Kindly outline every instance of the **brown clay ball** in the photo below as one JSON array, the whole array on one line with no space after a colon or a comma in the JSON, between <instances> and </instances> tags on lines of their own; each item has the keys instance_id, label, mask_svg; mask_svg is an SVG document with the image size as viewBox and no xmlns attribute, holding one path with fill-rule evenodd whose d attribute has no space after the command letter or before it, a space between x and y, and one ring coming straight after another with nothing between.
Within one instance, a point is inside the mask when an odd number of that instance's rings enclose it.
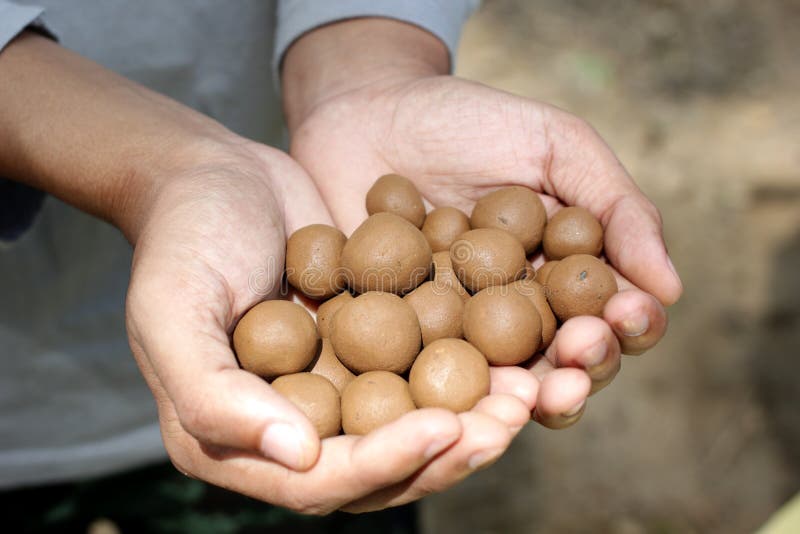
<instances>
[{"instance_id":1,"label":"brown clay ball","mask_svg":"<svg viewBox=\"0 0 800 534\"><path fill-rule=\"evenodd\" d=\"M545 287L536 281L529 279L515 281L510 287L529 299L535 306L539 314L542 325L541 343L536 352L542 352L551 344L555 336L557 325L556 319L548 303Z\"/></svg>"},{"instance_id":2,"label":"brown clay ball","mask_svg":"<svg viewBox=\"0 0 800 534\"><path fill-rule=\"evenodd\" d=\"M353 298L349 292L346 291L324 302L318 307L316 315L317 321L317 327L320 337L325 338L330 337L330 323L334 315L338 310L342 306Z\"/></svg>"},{"instance_id":3,"label":"brown clay ball","mask_svg":"<svg viewBox=\"0 0 800 534\"><path fill-rule=\"evenodd\" d=\"M441 287L433 282L426 282L403 298L413 308L419 321L422 337L423 347L438 339L445 338L461 338L463 334L463 318L464 302L452 287Z\"/></svg>"},{"instance_id":4,"label":"brown clay ball","mask_svg":"<svg viewBox=\"0 0 800 534\"><path fill-rule=\"evenodd\" d=\"M422 226L426 216L425 207L421 196L411 181L404 177L396 174L388 174L381 177L375 182L366 195L366 208L369 215L384 212L392 213L405 219L418 228Z\"/></svg>"},{"instance_id":5,"label":"brown clay ball","mask_svg":"<svg viewBox=\"0 0 800 534\"><path fill-rule=\"evenodd\" d=\"M341 405L342 415L342 424L345 434L364 435L395 420L416 408L412 399L408 383L401 377L393 373L382 371L371 371L360 375L348 385L343 392Z\"/></svg>"},{"instance_id":6,"label":"brown clay ball","mask_svg":"<svg viewBox=\"0 0 800 534\"><path fill-rule=\"evenodd\" d=\"M454 271L449 251L435 252L432 257L433 267L433 281L436 286L441 289L447 287L452 287L461 299L465 302L470 298L470 295L463 286Z\"/></svg>"},{"instance_id":7,"label":"brown clay ball","mask_svg":"<svg viewBox=\"0 0 800 534\"><path fill-rule=\"evenodd\" d=\"M300 229L294 232L287 241L286 260L286 272L288 282L305 295L313 299L327 299L342 291L347 283L340 265L341 252L347 240L344 234L336 228L321 224L314 224Z\"/></svg>"},{"instance_id":8,"label":"brown clay ball","mask_svg":"<svg viewBox=\"0 0 800 534\"><path fill-rule=\"evenodd\" d=\"M524 249L518 240L508 232L494 228L482 228L463 233L451 246L450 255L455 273L464 286L473 294L487 287L498 285L505 285L525 275L526 259Z\"/></svg>"},{"instance_id":9,"label":"brown clay ball","mask_svg":"<svg viewBox=\"0 0 800 534\"><path fill-rule=\"evenodd\" d=\"M541 243L547 217L545 208L537 193L527 187L519 186L510 186L495 191L478 200L473 210L470 220L472 228L498 228L509 232L521 242L527 254L532 253Z\"/></svg>"},{"instance_id":10,"label":"brown clay ball","mask_svg":"<svg viewBox=\"0 0 800 534\"><path fill-rule=\"evenodd\" d=\"M333 318L330 338L334 351L342 363L356 374L377 370L402 373L408 369L419 352L421 343L421 333L419 323L413 308L396 294L377 292L368 292L353 299L340 308Z\"/></svg>"},{"instance_id":11,"label":"brown clay ball","mask_svg":"<svg viewBox=\"0 0 800 534\"><path fill-rule=\"evenodd\" d=\"M615 278L611 270L600 260L594 256L583 254L578 254L562 259L556 267L551 272L547 283L549 303L553 311L562 322L579 315L585 315L602 316L603 310L606 303L618 290Z\"/></svg>"},{"instance_id":12,"label":"brown clay ball","mask_svg":"<svg viewBox=\"0 0 800 534\"><path fill-rule=\"evenodd\" d=\"M466 304L464 315L464 337L481 352L491 365L515 365L523 362L533 356L541 342L542 323L536 308L530 300L505 286L487 288L474 295Z\"/></svg>"},{"instance_id":13,"label":"brown clay ball","mask_svg":"<svg viewBox=\"0 0 800 534\"><path fill-rule=\"evenodd\" d=\"M490 376L488 361L477 349L465 341L458 339L438 339L422 350L411 369L409 379L411 395L416 406L420 408L431 407L445 408L457 413L471 410L479 400L489 394L490 386Z\"/></svg>"},{"instance_id":14,"label":"brown clay ball","mask_svg":"<svg viewBox=\"0 0 800 534\"><path fill-rule=\"evenodd\" d=\"M543 285L547 285L547 281L552 270L559 262L558 260L552 260L544 263L536 272L534 279L538 282Z\"/></svg>"},{"instance_id":15,"label":"brown clay ball","mask_svg":"<svg viewBox=\"0 0 800 534\"><path fill-rule=\"evenodd\" d=\"M355 375L341 363L335 354L329 339L323 338L321 351L315 361L312 362L310 372L328 379L334 386L341 393L350 381L354 379Z\"/></svg>"},{"instance_id":16,"label":"brown clay ball","mask_svg":"<svg viewBox=\"0 0 800 534\"><path fill-rule=\"evenodd\" d=\"M557 212L548 223L544 232L543 246L545 254L549 260L560 260L570 255L581 254L586 254L598 257L603 248L603 229L599 221L587 210L581 207L566 207Z\"/></svg>"},{"instance_id":17,"label":"brown clay ball","mask_svg":"<svg viewBox=\"0 0 800 534\"><path fill-rule=\"evenodd\" d=\"M450 207L440 207L435 209L428 214L422 227L422 232L428 241L434 253L442 251L449 251L451 245L460 235L470 230L470 225L469 220L465 214L456 208Z\"/></svg>"},{"instance_id":18,"label":"brown clay ball","mask_svg":"<svg viewBox=\"0 0 800 534\"><path fill-rule=\"evenodd\" d=\"M233 345L238 359L243 369L266 378L299 372L305 369L315 357L320 347L320 339L312 317L305 308L295 303L281 300L272 300L259 303L245 314L238 323L233 334Z\"/></svg>"},{"instance_id":19,"label":"brown clay ball","mask_svg":"<svg viewBox=\"0 0 800 534\"><path fill-rule=\"evenodd\" d=\"M286 375L277 378L271 385L275 390L297 406L312 423L321 439L338 435L341 428L341 413L340 394L331 382L319 375L304 372Z\"/></svg>"},{"instance_id":20,"label":"brown clay ball","mask_svg":"<svg viewBox=\"0 0 800 534\"><path fill-rule=\"evenodd\" d=\"M403 294L414 289L427 278L431 267L432 253L429 244L420 230L406 220L391 213L377 213L370 217L356 229L343 248L341 262L349 285L356 293L364 293L368 291L384 291L399 294Z\"/></svg>"}]
</instances>

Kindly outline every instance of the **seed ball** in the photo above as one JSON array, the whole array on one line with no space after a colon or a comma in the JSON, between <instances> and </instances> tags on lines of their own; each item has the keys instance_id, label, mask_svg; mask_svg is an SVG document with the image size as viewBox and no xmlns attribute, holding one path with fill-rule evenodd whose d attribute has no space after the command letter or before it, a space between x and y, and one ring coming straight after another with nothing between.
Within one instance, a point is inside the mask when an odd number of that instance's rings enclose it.
<instances>
[{"instance_id":1,"label":"seed ball","mask_svg":"<svg viewBox=\"0 0 800 534\"><path fill-rule=\"evenodd\" d=\"M321 224L314 224L300 229L294 232L287 241L286 260L286 269L287 279L290 284L308 297L314 299L327 299L342 291L347 283L340 265L341 252L346 242L346 236L336 228Z\"/></svg>"},{"instance_id":2,"label":"seed ball","mask_svg":"<svg viewBox=\"0 0 800 534\"><path fill-rule=\"evenodd\" d=\"M594 256L583 254L578 254L562 259L557 266L553 268L547 281L549 303L555 314L562 322L579 315L589 315L601 317L605 304L618 290L615 278L611 270L600 260Z\"/></svg>"},{"instance_id":3,"label":"seed ball","mask_svg":"<svg viewBox=\"0 0 800 534\"><path fill-rule=\"evenodd\" d=\"M523 362L533 356L541 342L542 323L536 308L530 300L506 286L495 286L483 290L474 295L466 304L464 315L464 337L481 352L491 365L515 365Z\"/></svg>"},{"instance_id":4,"label":"seed ball","mask_svg":"<svg viewBox=\"0 0 800 534\"><path fill-rule=\"evenodd\" d=\"M474 347L465 341L458 339L439 339L423 349L411 368L409 382L412 398L418 408L433 407L445 408L457 413L471 410L479 400L489 394L490 386L489 366L485 357Z\"/></svg>"},{"instance_id":5,"label":"seed ball","mask_svg":"<svg viewBox=\"0 0 800 534\"><path fill-rule=\"evenodd\" d=\"M412 399L408 383L401 377L393 373L382 371L370 371L356 377L345 389L342 395L342 425L345 433L353 435L364 435L397 419L416 408Z\"/></svg>"},{"instance_id":6,"label":"seed ball","mask_svg":"<svg viewBox=\"0 0 800 534\"><path fill-rule=\"evenodd\" d=\"M594 256L599 256L603 246L603 229L599 221L587 210L581 207L567 207L562 209L553 216L546 226L544 233L543 245L545 254L549 260L560 260L570 255L581 254L586 254Z\"/></svg>"},{"instance_id":7,"label":"seed ball","mask_svg":"<svg viewBox=\"0 0 800 534\"><path fill-rule=\"evenodd\" d=\"M464 302L452 287L439 288L434 282L426 282L403 298L413 308L419 321L422 337L423 347L440 338L461 338L463 334L463 318Z\"/></svg>"},{"instance_id":8,"label":"seed ball","mask_svg":"<svg viewBox=\"0 0 800 534\"><path fill-rule=\"evenodd\" d=\"M320 348L320 340L313 319L306 309L293 302L278 300L260 302L245 314L238 323L233 334L234 349L242 368L265 378L300 372L306 368L314 358Z\"/></svg>"},{"instance_id":9,"label":"seed ball","mask_svg":"<svg viewBox=\"0 0 800 534\"><path fill-rule=\"evenodd\" d=\"M554 260L545 262L537 271L534 279L541 284L546 286L549 277L552 270L559 262L558 260Z\"/></svg>"},{"instance_id":10,"label":"seed ball","mask_svg":"<svg viewBox=\"0 0 800 534\"><path fill-rule=\"evenodd\" d=\"M391 213L377 213L370 217L356 229L343 248L341 262L349 285L356 293L364 293L368 291L385 291L398 294L403 294L412 290L426 280L430 271L432 254L429 244L420 230L404 219Z\"/></svg>"},{"instance_id":11,"label":"seed ball","mask_svg":"<svg viewBox=\"0 0 800 534\"><path fill-rule=\"evenodd\" d=\"M422 227L422 232L428 241L433 252L449 251L451 245L460 235L470 230L470 225L469 220L465 214L456 208L450 207L440 207L435 209L428 214Z\"/></svg>"},{"instance_id":12,"label":"seed ball","mask_svg":"<svg viewBox=\"0 0 800 534\"><path fill-rule=\"evenodd\" d=\"M421 334L419 323L413 308L398 296L390 293L368 292L353 299L340 308L333 318L330 338L334 351L342 363L356 374L377 370L402 373L408 369L420 350Z\"/></svg>"},{"instance_id":13,"label":"seed ball","mask_svg":"<svg viewBox=\"0 0 800 534\"><path fill-rule=\"evenodd\" d=\"M519 186L510 186L495 191L478 200L473 210L470 220L471 228L498 228L509 232L522 244L527 254L532 253L540 244L547 219L546 210L537 193L527 187Z\"/></svg>"},{"instance_id":14,"label":"seed ball","mask_svg":"<svg viewBox=\"0 0 800 534\"><path fill-rule=\"evenodd\" d=\"M404 177L396 174L388 174L381 177L375 182L366 195L366 208L369 215L384 212L392 213L405 219L418 228L422 227L426 214L424 204L421 196L411 181Z\"/></svg>"},{"instance_id":15,"label":"seed ball","mask_svg":"<svg viewBox=\"0 0 800 534\"><path fill-rule=\"evenodd\" d=\"M321 439L338 435L341 428L341 413L340 394L331 382L319 375L305 372L281 376L271 383L271 387L297 406L312 423Z\"/></svg>"},{"instance_id":16,"label":"seed ball","mask_svg":"<svg viewBox=\"0 0 800 534\"><path fill-rule=\"evenodd\" d=\"M335 354L329 339L322 338L322 347L319 356L315 359L310 366L310 372L328 379L336 388L341 393L348 383L355 378L355 375L341 363Z\"/></svg>"},{"instance_id":17,"label":"seed ball","mask_svg":"<svg viewBox=\"0 0 800 534\"><path fill-rule=\"evenodd\" d=\"M536 352L542 352L551 344L555 336L557 325L556 319L548 303L546 295L545 287L536 281L529 279L515 281L510 287L529 299L535 306L539 314L542 325L542 340Z\"/></svg>"},{"instance_id":18,"label":"seed ball","mask_svg":"<svg viewBox=\"0 0 800 534\"><path fill-rule=\"evenodd\" d=\"M463 233L452 245L450 251L451 260L457 276L467 290L475 293L487 287L498 285L505 285L525 275L526 259L524 249L518 240L508 232L494 228L482 228Z\"/></svg>"},{"instance_id":19,"label":"seed ball","mask_svg":"<svg viewBox=\"0 0 800 534\"><path fill-rule=\"evenodd\" d=\"M433 266L433 281L439 291L447 287L452 287L460 298L465 302L470 298L470 295L463 286L455 274L451 260L449 251L441 251L433 254L432 258Z\"/></svg>"},{"instance_id":20,"label":"seed ball","mask_svg":"<svg viewBox=\"0 0 800 534\"><path fill-rule=\"evenodd\" d=\"M527 263L526 262L525 270L525 274L523 278L524 279L528 279L532 280L535 279L536 275L536 271L531 264Z\"/></svg>"},{"instance_id":21,"label":"seed ball","mask_svg":"<svg viewBox=\"0 0 800 534\"><path fill-rule=\"evenodd\" d=\"M352 295L346 291L324 302L318 307L316 315L317 317L317 327L320 337L325 338L330 337L330 323L335 313L347 302L353 299Z\"/></svg>"}]
</instances>

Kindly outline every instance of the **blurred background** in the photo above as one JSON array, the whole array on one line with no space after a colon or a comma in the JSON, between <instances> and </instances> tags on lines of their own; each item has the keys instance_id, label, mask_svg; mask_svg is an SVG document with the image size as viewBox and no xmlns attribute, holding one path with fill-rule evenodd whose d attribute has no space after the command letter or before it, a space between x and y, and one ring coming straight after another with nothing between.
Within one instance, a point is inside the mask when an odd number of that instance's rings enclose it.
<instances>
[{"instance_id":1,"label":"blurred background","mask_svg":"<svg viewBox=\"0 0 800 534\"><path fill-rule=\"evenodd\" d=\"M467 25L460 50L456 74L567 109L592 123L663 214L668 247L686 288L683 299L670 310L670 331L656 349L640 357L626 357L616 382L590 399L584 418L574 428L554 432L529 424L499 463L445 494L426 499L420 506L422 531L433 534L566 532L653 533L751 533L800 488L800 262L800 2L793 0L638 0L488 0Z\"/></svg>"}]
</instances>

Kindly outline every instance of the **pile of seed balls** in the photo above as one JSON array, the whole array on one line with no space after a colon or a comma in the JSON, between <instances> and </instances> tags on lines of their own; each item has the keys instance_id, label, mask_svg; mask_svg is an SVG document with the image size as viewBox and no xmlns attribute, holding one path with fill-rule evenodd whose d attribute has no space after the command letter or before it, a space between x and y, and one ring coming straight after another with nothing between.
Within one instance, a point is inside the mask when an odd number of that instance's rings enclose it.
<instances>
[{"instance_id":1,"label":"pile of seed balls","mask_svg":"<svg viewBox=\"0 0 800 534\"><path fill-rule=\"evenodd\" d=\"M577 315L601 315L606 302L618 289L613 273L598 257L604 244L601 224L583 207L562 208L549 221L539 195L525 187L511 185L479 198L470 217L452 207L439 207L427 214L421 196L409 179L394 174L380 177L366 195L367 218L348 239L338 228L315 224L297 230L287 241L286 274L289 283L304 295L320 302L315 321L303 306L286 300L262 301L242 317L234 331L233 344L241 367L270 381L273 388L294 403L312 421L322 439L341 433L363 435L417 408L439 407L458 412L467 411L490 392L490 366L519 365L546 349L553 340L559 323ZM527 260L542 244L547 261L536 271Z\"/></svg>"}]
</instances>

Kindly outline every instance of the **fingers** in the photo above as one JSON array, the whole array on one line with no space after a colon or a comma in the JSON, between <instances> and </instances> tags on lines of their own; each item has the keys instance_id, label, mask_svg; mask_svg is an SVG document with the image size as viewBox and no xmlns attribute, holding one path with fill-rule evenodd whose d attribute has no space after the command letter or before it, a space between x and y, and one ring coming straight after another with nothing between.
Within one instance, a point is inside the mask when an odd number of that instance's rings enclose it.
<instances>
[{"instance_id":1,"label":"fingers","mask_svg":"<svg viewBox=\"0 0 800 534\"><path fill-rule=\"evenodd\" d=\"M611 326L619 341L622 353L634 355L641 354L656 345L666 332L668 320L666 311L659 301L652 296L636 289L630 289L614 294L605 307L603 316L605 321Z\"/></svg>"},{"instance_id":2,"label":"fingers","mask_svg":"<svg viewBox=\"0 0 800 534\"><path fill-rule=\"evenodd\" d=\"M571 368L553 369L551 364L546 358L542 358L534 366L533 371L541 376L541 384L536 408L533 413L533 419L546 427L553 429L560 429L570 426L579 420L585 409L585 403L591 389L591 380L583 370Z\"/></svg>"},{"instance_id":3,"label":"fingers","mask_svg":"<svg viewBox=\"0 0 800 534\"><path fill-rule=\"evenodd\" d=\"M642 289L654 295L665 305L676 303L682 292L682 283L668 256L663 238L661 218L656 208L638 188L610 149L595 131L583 121L569 114L549 107L545 119L551 159L545 185L546 192L558 197L566 203L585 207L601 220L605 230L605 253L621 273Z\"/></svg>"},{"instance_id":4,"label":"fingers","mask_svg":"<svg viewBox=\"0 0 800 534\"><path fill-rule=\"evenodd\" d=\"M505 425L514 437L530 419L531 410L519 399L513 395L503 394L490 394L479 401L472 410L473 412L480 413L493 417Z\"/></svg>"},{"instance_id":5,"label":"fingers","mask_svg":"<svg viewBox=\"0 0 800 534\"><path fill-rule=\"evenodd\" d=\"M506 367L490 367L490 373L491 381L490 394L504 394L513 396L520 400L527 408L528 412L532 411L535 406L539 388L539 382L535 376L527 370L516 366L508 366Z\"/></svg>"},{"instance_id":6,"label":"fingers","mask_svg":"<svg viewBox=\"0 0 800 534\"><path fill-rule=\"evenodd\" d=\"M581 316L572 318L565 322L559 330L552 349L548 351L548 355L558 368L569 367L583 369L592 381L591 394L595 393L611 382L620 369L620 345L608 324L600 318L588 316Z\"/></svg>"}]
</instances>

